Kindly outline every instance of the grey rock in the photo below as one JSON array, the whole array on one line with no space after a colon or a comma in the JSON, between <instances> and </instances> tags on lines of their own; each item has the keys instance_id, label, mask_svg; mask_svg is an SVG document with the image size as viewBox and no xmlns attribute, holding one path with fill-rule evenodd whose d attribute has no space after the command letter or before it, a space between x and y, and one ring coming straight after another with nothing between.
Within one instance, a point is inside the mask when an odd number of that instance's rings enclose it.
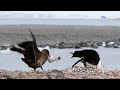
<instances>
[{"instance_id":1,"label":"grey rock","mask_svg":"<svg viewBox=\"0 0 120 90\"><path fill-rule=\"evenodd\" d=\"M6 50L8 47L9 46L0 46L0 50Z\"/></svg>"},{"instance_id":2,"label":"grey rock","mask_svg":"<svg viewBox=\"0 0 120 90\"><path fill-rule=\"evenodd\" d=\"M50 71L46 74L48 74L48 79L64 79L64 75L63 72L55 69L51 71Z\"/></svg>"}]
</instances>

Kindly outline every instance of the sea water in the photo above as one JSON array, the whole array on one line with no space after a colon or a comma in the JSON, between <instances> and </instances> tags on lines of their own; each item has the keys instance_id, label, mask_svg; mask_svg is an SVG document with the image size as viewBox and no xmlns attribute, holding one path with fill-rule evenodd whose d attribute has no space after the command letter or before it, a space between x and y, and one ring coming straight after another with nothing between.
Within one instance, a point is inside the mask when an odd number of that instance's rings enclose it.
<instances>
[{"instance_id":1,"label":"sea water","mask_svg":"<svg viewBox=\"0 0 120 90\"><path fill-rule=\"evenodd\" d=\"M57 57L61 57L61 60L55 61L51 63L48 62L48 61L43 65L43 69L47 71L48 70L55 69L62 70L70 67L78 60L80 59L78 58L71 58L72 55L68 52L74 52L75 50L92 49L96 50L99 54L102 64L105 68L111 68L120 70L120 48L108 48L100 47L98 48L88 48L72 49L55 49L57 48L50 49L50 54L55 56ZM11 51L8 49L6 50L4 50L0 51L0 70L2 69L12 71L18 70L23 71L27 71L34 70L26 65L21 59L23 56L23 55L16 52ZM83 66L83 64L81 63L79 63L75 66ZM37 70L41 70L42 71L40 68L37 68Z\"/></svg>"},{"instance_id":2,"label":"sea water","mask_svg":"<svg viewBox=\"0 0 120 90\"><path fill-rule=\"evenodd\" d=\"M0 18L0 25L11 25L26 24L33 24L48 25L86 25L101 26L120 26L120 20L118 19L44 19L36 18L38 19L30 18Z\"/></svg>"}]
</instances>

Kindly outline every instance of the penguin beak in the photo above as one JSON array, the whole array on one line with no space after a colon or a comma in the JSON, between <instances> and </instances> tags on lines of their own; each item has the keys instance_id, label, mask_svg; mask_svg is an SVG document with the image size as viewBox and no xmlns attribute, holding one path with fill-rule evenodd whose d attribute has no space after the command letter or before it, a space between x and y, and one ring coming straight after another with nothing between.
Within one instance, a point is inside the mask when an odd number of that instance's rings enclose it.
<instances>
[{"instance_id":1,"label":"penguin beak","mask_svg":"<svg viewBox=\"0 0 120 90\"><path fill-rule=\"evenodd\" d=\"M75 53L72 52L68 52L73 55ZM73 57L74 56L70 57L73 58Z\"/></svg>"},{"instance_id":2,"label":"penguin beak","mask_svg":"<svg viewBox=\"0 0 120 90\"><path fill-rule=\"evenodd\" d=\"M68 52L71 54L73 54L73 52Z\"/></svg>"}]
</instances>

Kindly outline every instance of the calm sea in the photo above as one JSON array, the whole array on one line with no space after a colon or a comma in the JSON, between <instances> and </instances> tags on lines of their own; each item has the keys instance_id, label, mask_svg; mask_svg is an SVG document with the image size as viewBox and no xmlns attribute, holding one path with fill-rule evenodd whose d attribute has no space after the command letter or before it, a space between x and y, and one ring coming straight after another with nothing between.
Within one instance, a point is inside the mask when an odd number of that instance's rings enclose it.
<instances>
[{"instance_id":1,"label":"calm sea","mask_svg":"<svg viewBox=\"0 0 120 90\"><path fill-rule=\"evenodd\" d=\"M23 56L21 54L14 52L12 52L8 50L4 51L0 51L0 70L3 69L13 71L17 70L26 71L33 70L33 69L27 66L21 59ZM47 61L43 66L44 70L48 71L46 70L56 69L60 70L65 69L70 67L78 60L80 59L78 58L71 58L71 54L68 52L72 52L76 50L81 50L86 48L81 48L83 49L50 49L50 54L56 56L56 57L60 56L61 58L61 60L53 62L54 63L50 63ZM102 64L107 68L111 68L120 70L120 48L106 48L100 47L97 49L93 49L95 50L99 53L101 60ZM82 66L82 63L78 63L77 66ZM39 67L37 70L41 70ZM88 49L87 47L86 49Z\"/></svg>"},{"instance_id":2,"label":"calm sea","mask_svg":"<svg viewBox=\"0 0 120 90\"><path fill-rule=\"evenodd\" d=\"M0 18L0 25L9 24L37 24L52 25L87 25L102 26L120 26L120 20L118 19L40 19L26 18L27 19L23 18Z\"/></svg>"}]
</instances>

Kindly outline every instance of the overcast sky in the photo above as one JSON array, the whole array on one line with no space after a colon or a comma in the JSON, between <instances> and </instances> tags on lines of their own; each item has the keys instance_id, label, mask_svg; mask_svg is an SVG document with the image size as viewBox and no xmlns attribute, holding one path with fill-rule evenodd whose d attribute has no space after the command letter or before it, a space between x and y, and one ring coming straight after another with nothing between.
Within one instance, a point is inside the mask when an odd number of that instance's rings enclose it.
<instances>
[{"instance_id":1,"label":"overcast sky","mask_svg":"<svg viewBox=\"0 0 120 90\"><path fill-rule=\"evenodd\" d=\"M100 18L102 16L107 16L107 18L120 18L120 11L0 11L0 14L11 14L11 15L15 13L19 14L17 13L24 14L35 14L33 15L37 14L35 15L40 14L53 14L57 16L58 17L67 17L68 16L73 17L71 16L76 17L80 17L78 16L82 17L95 18Z\"/></svg>"}]
</instances>

